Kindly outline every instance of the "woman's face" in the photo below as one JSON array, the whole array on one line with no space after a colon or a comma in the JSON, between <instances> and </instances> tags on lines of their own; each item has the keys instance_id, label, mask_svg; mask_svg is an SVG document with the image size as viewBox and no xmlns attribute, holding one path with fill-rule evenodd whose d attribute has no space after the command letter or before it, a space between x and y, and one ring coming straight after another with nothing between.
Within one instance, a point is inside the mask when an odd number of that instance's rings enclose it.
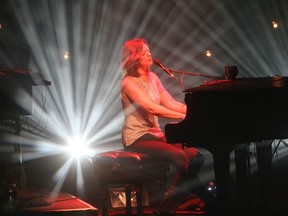
<instances>
[{"instance_id":1,"label":"woman's face","mask_svg":"<svg viewBox=\"0 0 288 216\"><path fill-rule=\"evenodd\" d=\"M138 61L139 61L139 66L145 69L151 66L153 62L152 59L150 51L148 46L146 45L148 44L143 44L143 47L142 54Z\"/></svg>"}]
</instances>

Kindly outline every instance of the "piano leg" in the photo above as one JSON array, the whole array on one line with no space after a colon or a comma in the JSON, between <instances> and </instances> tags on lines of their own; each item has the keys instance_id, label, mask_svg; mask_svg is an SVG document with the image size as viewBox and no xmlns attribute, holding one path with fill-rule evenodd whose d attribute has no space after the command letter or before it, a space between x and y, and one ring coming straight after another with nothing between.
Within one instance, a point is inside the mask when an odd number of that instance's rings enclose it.
<instances>
[{"instance_id":1,"label":"piano leg","mask_svg":"<svg viewBox=\"0 0 288 216\"><path fill-rule=\"evenodd\" d=\"M272 168L272 144L273 140L269 140L265 141L256 143L257 155L258 161L257 159L258 171L258 183L259 187L258 192L263 201L267 203L273 203L274 194L272 186L272 175L273 177Z\"/></svg>"},{"instance_id":2,"label":"piano leg","mask_svg":"<svg viewBox=\"0 0 288 216\"><path fill-rule=\"evenodd\" d=\"M227 209L231 207L231 199L230 197L231 193L230 188L231 190L230 183L230 179L231 181L230 174L230 153L232 149L231 150L223 147L217 146L217 149L211 150L211 152L213 156L214 168L216 185L217 189L217 195L220 209Z\"/></svg>"},{"instance_id":3,"label":"piano leg","mask_svg":"<svg viewBox=\"0 0 288 216\"><path fill-rule=\"evenodd\" d=\"M246 143L248 144L243 144L238 146L235 150L235 159L236 179L237 199L237 203L241 204L243 206L247 204L242 202L247 202L248 188L248 178L250 170L249 149L250 143Z\"/></svg>"},{"instance_id":4,"label":"piano leg","mask_svg":"<svg viewBox=\"0 0 288 216\"><path fill-rule=\"evenodd\" d=\"M239 146L235 149L235 157L236 179L236 187L237 193L235 197L233 197L230 171L230 154L233 149L221 148L218 146L217 150L211 151L213 155L215 176L219 206L220 213L224 212L229 214L232 211L236 210L236 208L240 207L240 210L245 212L247 207L248 201L247 197L248 193L248 183L249 161L249 147L250 143L246 143ZM234 198L238 201L235 203Z\"/></svg>"}]
</instances>

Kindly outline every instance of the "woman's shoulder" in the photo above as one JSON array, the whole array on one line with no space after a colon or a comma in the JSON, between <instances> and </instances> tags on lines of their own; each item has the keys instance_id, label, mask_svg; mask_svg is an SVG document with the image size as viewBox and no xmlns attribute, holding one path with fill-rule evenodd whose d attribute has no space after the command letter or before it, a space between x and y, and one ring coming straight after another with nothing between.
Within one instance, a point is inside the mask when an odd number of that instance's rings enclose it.
<instances>
[{"instance_id":1,"label":"woman's shoulder","mask_svg":"<svg viewBox=\"0 0 288 216\"><path fill-rule=\"evenodd\" d=\"M122 89L125 88L135 85L136 81L134 77L130 76L125 76L127 77L123 77L121 83L121 87Z\"/></svg>"},{"instance_id":2,"label":"woman's shoulder","mask_svg":"<svg viewBox=\"0 0 288 216\"><path fill-rule=\"evenodd\" d=\"M150 76L153 76L156 77L154 76L158 77L156 73L152 71L149 71Z\"/></svg>"},{"instance_id":3,"label":"woman's shoulder","mask_svg":"<svg viewBox=\"0 0 288 216\"><path fill-rule=\"evenodd\" d=\"M157 74L151 71L149 72L150 74L151 80L157 82L155 83L160 82L160 80Z\"/></svg>"},{"instance_id":4,"label":"woman's shoulder","mask_svg":"<svg viewBox=\"0 0 288 216\"><path fill-rule=\"evenodd\" d=\"M159 79L158 75L154 72L153 71L149 71L149 74L152 79L155 79L159 80Z\"/></svg>"},{"instance_id":5,"label":"woman's shoulder","mask_svg":"<svg viewBox=\"0 0 288 216\"><path fill-rule=\"evenodd\" d=\"M136 84L142 81L140 80L142 79L140 79L136 77L130 76L126 76L122 78L121 85L124 86L128 84L128 85L132 84ZM149 75L151 80L154 81L159 82L160 79L159 78L154 72L150 71L149 70Z\"/></svg>"},{"instance_id":6,"label":"woman's shoulder","mask_svg":"<svg viewBox=\"0 0 288 216\"><path fill-rule=\"evenodd\" d=\"M125 76L124 78L123 76L121 83L124 84L128 82L135 82L135 78L131 76Z\"/></svg>"}]
</instances>

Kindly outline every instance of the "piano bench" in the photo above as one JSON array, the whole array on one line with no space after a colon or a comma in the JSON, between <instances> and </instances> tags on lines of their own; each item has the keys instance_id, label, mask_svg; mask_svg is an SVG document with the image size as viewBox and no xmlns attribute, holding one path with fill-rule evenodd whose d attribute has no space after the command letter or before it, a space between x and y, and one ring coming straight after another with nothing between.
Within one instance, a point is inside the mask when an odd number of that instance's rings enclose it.
<instances>
[{"instance_id":1,"label":"piano bench","mask_svg":"<svg viewBox=\"0 0 288 216\"><path fill-rule=\"evenodd\" d=\"M94 170L96 177L99 181L100 197L99 212L100 210L102 216L108 216L108 206L110 194L109 192L109 188L124 188L125 194L125 207L126 215L132 215L131 191L136 191L136 201L137 215L143 215L143 184L156 181L159 181L161 190L164 190L166 186L166 181L167 173L170 169L170 163L157 160L144 153L130 152L123 150L116 151L109 151L97 154L92 159Z\"/></svg>"}]
</instances>

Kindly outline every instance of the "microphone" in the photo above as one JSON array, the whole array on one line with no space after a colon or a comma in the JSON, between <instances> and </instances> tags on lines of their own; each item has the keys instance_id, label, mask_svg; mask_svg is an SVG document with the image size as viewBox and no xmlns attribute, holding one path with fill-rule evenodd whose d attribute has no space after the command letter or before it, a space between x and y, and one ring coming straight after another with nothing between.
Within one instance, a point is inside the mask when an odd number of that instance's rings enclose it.
<instances>
[{"instance_id":1,"label":"microphone","mask_svg":"<svg viewBox=\"0 0 288 216\"><path fill-rule=\"evenodd\" d=\"M155 59L153 60L154 64L158 66L164 71L171 77L175 79L176 79L176 78L172 72L171 74L171 72L168 68L164 66L160 59L156 58L158 59Z\"/></svg>"}]
</instances>

